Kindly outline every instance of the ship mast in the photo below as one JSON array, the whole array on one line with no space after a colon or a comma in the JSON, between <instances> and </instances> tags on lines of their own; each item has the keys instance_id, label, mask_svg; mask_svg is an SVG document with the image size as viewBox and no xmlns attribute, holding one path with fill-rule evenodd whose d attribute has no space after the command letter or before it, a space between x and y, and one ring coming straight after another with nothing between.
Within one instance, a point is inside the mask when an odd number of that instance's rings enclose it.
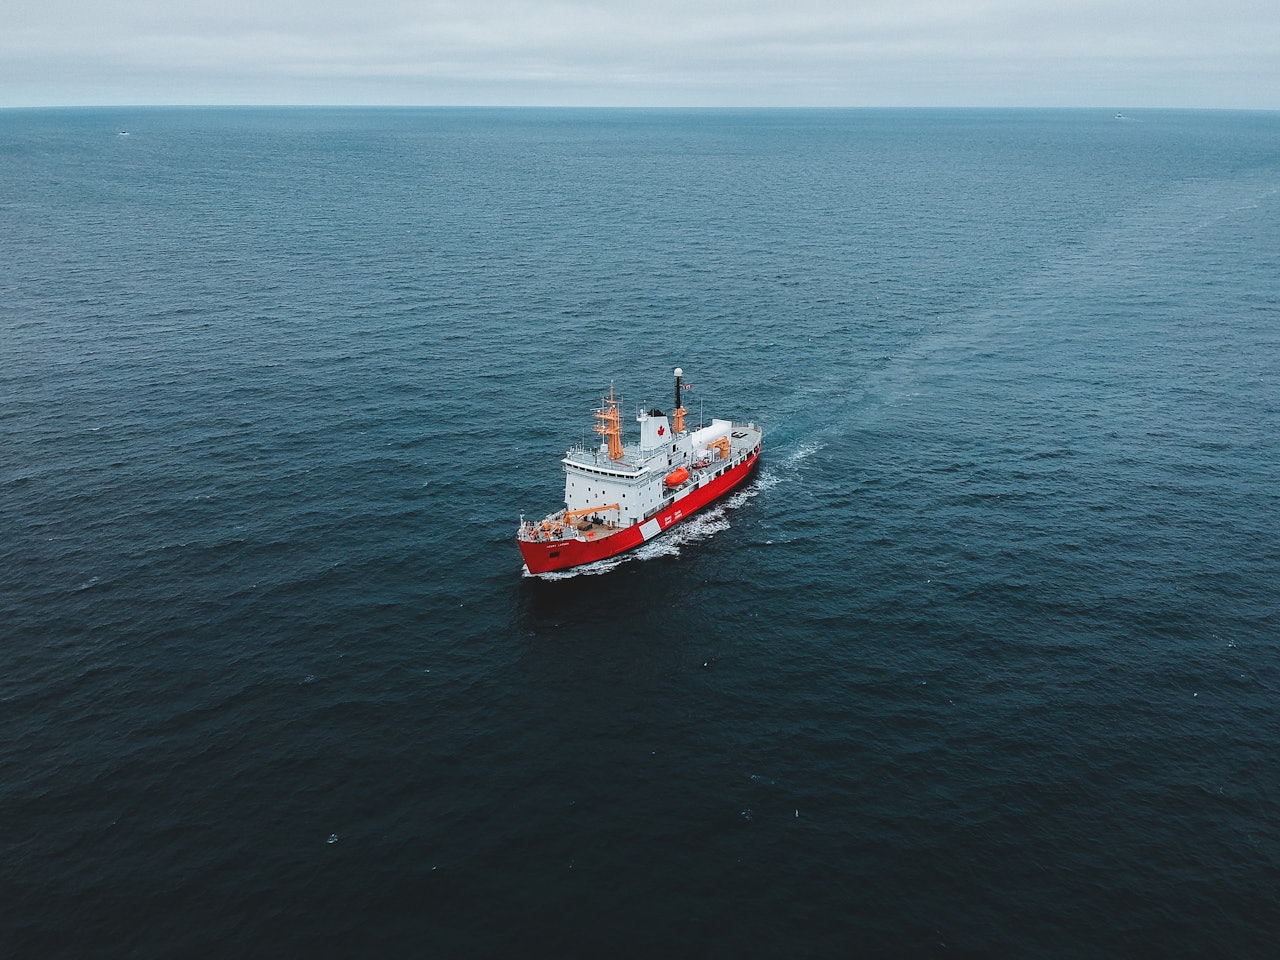
<instances>
[{"instance_id":1,"label":"ship mast","mask_svg":"<svg viewBox=\"0 0 1280 960\"><path fill-rule=\"evenodd\" d=\"M679 435L685 431L685 417L687 412L682 403L682 369L678 367L674 369L675 381L675 406L673 412L672 427L674 435Z\"/></svg>"},{"instance_id":2,"label":"ship mast","mask_svg":"<svg viewBox=\"0 0 1280 960\"><path fill-rule=\"evenodd\" d=\"M595 412L597 421L594 430L608 439L608 456L611 461L620 459L625 455L621 435L621 425L619 409L620 400L615 397L613 387L611 383L610 395L602 400L603 406Z\"/></svg>"}]
</instances>

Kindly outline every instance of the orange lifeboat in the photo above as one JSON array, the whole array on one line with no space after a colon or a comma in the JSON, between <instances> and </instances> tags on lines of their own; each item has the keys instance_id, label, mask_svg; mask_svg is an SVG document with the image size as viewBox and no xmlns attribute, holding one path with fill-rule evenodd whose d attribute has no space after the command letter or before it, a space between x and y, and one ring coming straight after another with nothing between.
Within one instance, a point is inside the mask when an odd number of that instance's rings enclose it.
<instances>
[{"instance_id":1,"label":"orange lifeboat","mask_svg":"<svg viewBox=\"0 0 1280 960\"><path fill-rule=\"evenodd\" d=\"M679 486L689 479L690 474L686 467L681 466L665 477L665 483L667 487L673 489Z\"/></svg>"}]
</instances>

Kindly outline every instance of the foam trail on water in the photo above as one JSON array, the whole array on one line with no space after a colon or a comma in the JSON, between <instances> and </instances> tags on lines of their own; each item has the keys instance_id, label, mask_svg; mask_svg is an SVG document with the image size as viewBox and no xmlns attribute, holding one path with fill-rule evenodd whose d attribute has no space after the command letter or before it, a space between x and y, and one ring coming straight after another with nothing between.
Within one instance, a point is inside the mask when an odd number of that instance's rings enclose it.
<instances>
[{"instance_id":1,"label":"foam trail on water","mask_svg":"<svg viewBox=\"0 0 1280 960\"><path fill-rule=\"evenodd\" d=\"M827 442L814 439L804 441L793 451L775 462L767 459L762 459L762 466L759 474L755 480L747 486L726 498L725 504L731 507L739 506L760 493L771 489L784 482L798 479L802 465L811 457L826 447Z\"/></svg>"}]
</instances>

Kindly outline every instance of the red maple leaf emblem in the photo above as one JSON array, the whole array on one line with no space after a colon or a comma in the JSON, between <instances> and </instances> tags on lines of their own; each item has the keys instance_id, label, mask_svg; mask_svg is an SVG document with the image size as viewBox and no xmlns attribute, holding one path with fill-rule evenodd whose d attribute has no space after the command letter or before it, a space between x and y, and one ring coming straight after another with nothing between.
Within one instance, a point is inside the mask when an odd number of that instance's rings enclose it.
<instances>
[{"instance_id":1,"label":"red maple leaf emblem","mask_svg":"<svg viewBox=\"0 0 1280 960\"><path fill-rule=\"evenodd\" d=\"M663 435L665 431L665 427L661 424L658 428L658 435L661 436Z\"/></svg>"}]
</instances>

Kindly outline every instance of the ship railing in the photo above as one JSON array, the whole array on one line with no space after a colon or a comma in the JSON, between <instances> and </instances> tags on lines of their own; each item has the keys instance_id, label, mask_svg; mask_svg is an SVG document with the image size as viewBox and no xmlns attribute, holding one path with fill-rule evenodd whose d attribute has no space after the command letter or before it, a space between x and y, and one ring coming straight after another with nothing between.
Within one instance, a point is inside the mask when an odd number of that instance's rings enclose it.
<instances>
[{"instance_id":1,"label":"ship railing","mask_svg":"<svg viewBox=\"0 0 1280 960\"><path fill-rule=\"evenodd\" d=\"M614 460L601 455L599 448L594 446L586 447L579 445L574 445L567 450L566 458L586 466L593 466L605 469L621 469L633 472L639 468L628 458L635 453L634 449L624 453L624 457Z\"/></svg>"},{"instance_id":2,"label":"ship railing","mask_svg":"<svg viewBox=\"0 0 1280 960\"><path fill-rule=\"evenodd\" d=\"M555 541L564 539L565 525L563 519L565 510L561 510L540 521L526 521L519 531L522 537L532 542L544 542Z\"/></svg>"}]
</instances>

